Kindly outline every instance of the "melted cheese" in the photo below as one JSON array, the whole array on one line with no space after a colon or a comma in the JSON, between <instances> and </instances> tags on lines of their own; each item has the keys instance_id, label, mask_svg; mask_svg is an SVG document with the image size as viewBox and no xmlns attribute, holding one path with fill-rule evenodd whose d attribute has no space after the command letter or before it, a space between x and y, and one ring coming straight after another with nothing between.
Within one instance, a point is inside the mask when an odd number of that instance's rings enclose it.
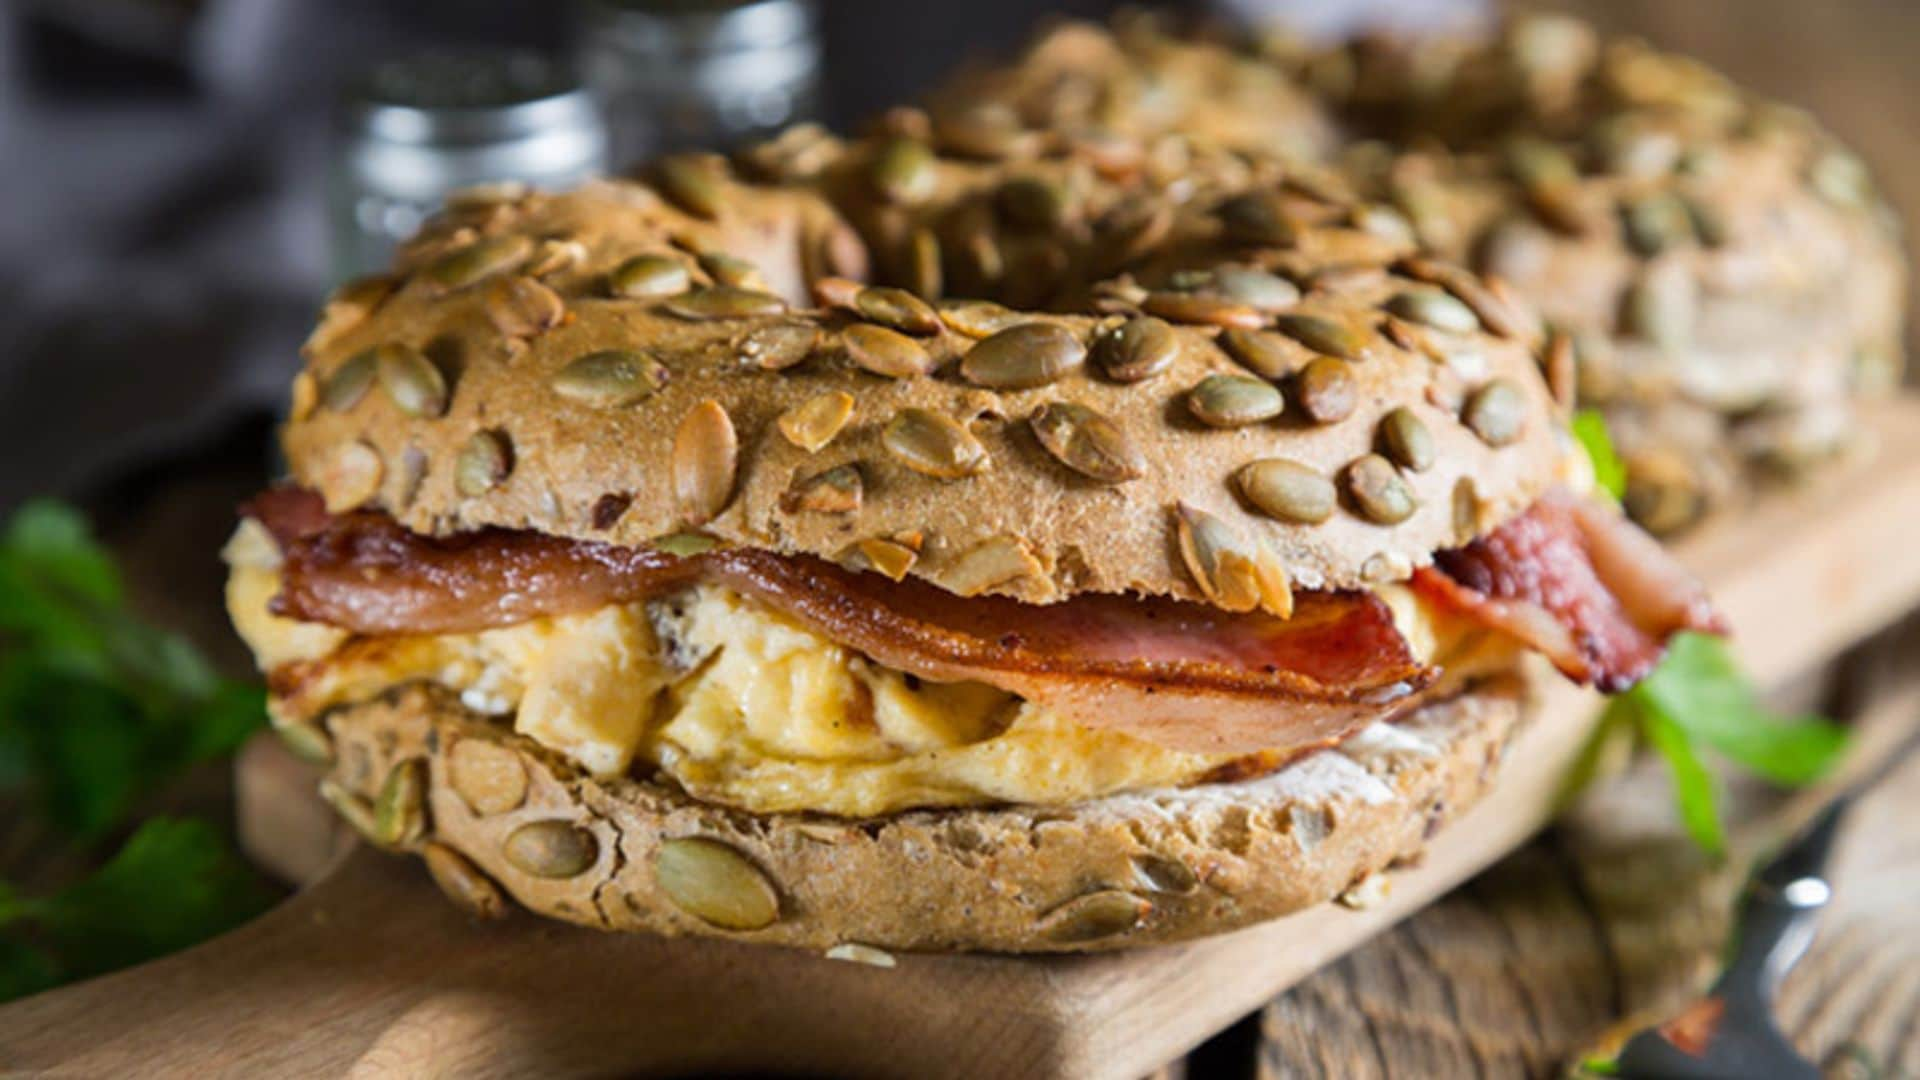
<instances>
[{"instance_id":1,"label":"melted cheese","mask_svg":"<svg viewBox=\"0 0 1920 1080\"><path fill-rule=\"evenodd\" d=\"M1061 720L1035 704L981 683L934 684L883 666L721 586L703 586L648 607L626 604L477 633L350 640L338 630L271 616L265 604L277 588L277 572L263 559L234 561L227 597L235 622L264 667L308 661L292 689L273 701L278 714L303 717L375 697L396 685L426 680L453 689L478 713L512 717L517 731L567 755L597 775L619 775L640 763L657 768L703 800L764 812L807 811L857 817L882 815L914 807L1081 801L1120 791L1194 783L1243 757L1184 752ZM1382 591L1404 633L1424 658L1459 649L1472 635L1441 621L1407 589L1389 586Z\"/></svg>"}]
</instances>

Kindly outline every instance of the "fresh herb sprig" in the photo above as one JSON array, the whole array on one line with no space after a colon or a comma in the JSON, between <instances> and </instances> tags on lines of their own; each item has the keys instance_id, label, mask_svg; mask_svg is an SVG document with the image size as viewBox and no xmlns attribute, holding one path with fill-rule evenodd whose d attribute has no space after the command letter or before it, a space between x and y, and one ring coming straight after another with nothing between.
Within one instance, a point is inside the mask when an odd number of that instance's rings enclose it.
<instances>
[{"instance_id":1,"label":"fresh herb sprig","mask_svg":"<svg viewBox=\"0 0 1920 1080\"><path fill-rule=\"evenodd\" d=\"M1779 717L1762 707L1755 690L1719 638L1687 632L1673 638L1660 665L1644 681L1610 700L1577 776L1590 774L1598 750L1622 732L1631 732L1663 758L1672 777L1675 802L1684 827L1700 847L1717 858L1727 847L1717 781L1702 751L1711 751L1751 773L1784 787L1806 786L1828 774L1845 753L1847 730L1817 717ZM1572 431L1592 462L1597 486L1618 500L1624 492L1625 470L1600 413L1581 409L1573 418Z\"/></svg>"},{"instance_id":2,"label":"fresh herb sprig","mask_svg":"<svg viewBox=\"0 0 1920 1080\"><path fill-rule=\"evenodd\" d=\"M81 514L53 501L37 501L19 508L0 531L0 798L67 840L90 860L125 830L138 803L195 764L228 754L263 724L265 698L260 687L221 678L183 638L146 625L126 609L124 584L110 554L94 540ZM29 896L0 879L0 1001L136 962L194 943L263 910L271 894L211 824L158 817L137 827L112 857L87 877L45 896Z\"/></svg>"}]
</instances>

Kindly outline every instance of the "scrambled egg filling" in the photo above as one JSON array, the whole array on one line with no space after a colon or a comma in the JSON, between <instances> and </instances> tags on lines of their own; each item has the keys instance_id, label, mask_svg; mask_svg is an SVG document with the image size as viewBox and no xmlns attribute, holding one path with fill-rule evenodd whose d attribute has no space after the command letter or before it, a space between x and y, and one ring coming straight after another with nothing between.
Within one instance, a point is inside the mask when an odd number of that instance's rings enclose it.
<instances>
[{"instance_id":1,"label":"scrambled egg filling","mask_svg":"<svg viewBox=\"0 0 1920 1080\"><path fill-rule=\"evenodd\" d=\"M333 707L370 699L401 683L427 681L454 689L475 712L511 718L516 730L603 776L627 773L637 762L659 768L697 797L758 812L809 811L852 817L878 816L910 808L998 803L1066 803L1126 790L1189 784L1247 757L1175 751L1117 732L1088 729L997 688L974 682L936 684L881 666L722 586L706 585L643 605L621 605L476 633L355 639L338 629L272 616L266 605L278 589L278 553L264 531L247 521L229 546L228 604L237 629L266 669L303 664L291 690L273 702L283 717L310 717ZM1435 656L1439 623L1406 589L1388 589L1385 596L1418 655Z\"/></svg>"}]
</instances>

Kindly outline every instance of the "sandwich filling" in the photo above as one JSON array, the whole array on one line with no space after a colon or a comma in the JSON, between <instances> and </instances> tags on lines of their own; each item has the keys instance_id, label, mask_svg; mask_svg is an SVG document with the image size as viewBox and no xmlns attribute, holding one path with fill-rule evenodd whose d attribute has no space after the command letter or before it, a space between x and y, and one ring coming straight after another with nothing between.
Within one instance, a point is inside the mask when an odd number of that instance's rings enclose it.
<instances>
[{"instance_id":1,"label":"sandwich filling","mask_svg":"<svg viewBox=\"0 0 1920 1080\"><path fill-rule=\"evenodd\" d=\"M257 500L230 549L229 602L236 624L270 674L277 718L294 723L416 681L449 686L474 711L511 718L517 730L602 776L658 768L698 797L759 812L802 811L869 817L918 806L1072 802L1120 791L1258 774L1511 664L1526 645L1541 649L1573 675L1609 685L1644 675L1672 630L1713 625L1696 589L1659 596L1672 582L1670 564L1643 565L1647 550L1625 550L1573 500L1550 501L1401 585L1365 592L1303 593L1291 619L1139 597L1084 596L1042 607L996 598L961 599L926 585L761 551L728 549L690 558L501 530L441 540L413 535L380 514L327 515L310 495L282 490Z\"/></svg>"}]
</instances>

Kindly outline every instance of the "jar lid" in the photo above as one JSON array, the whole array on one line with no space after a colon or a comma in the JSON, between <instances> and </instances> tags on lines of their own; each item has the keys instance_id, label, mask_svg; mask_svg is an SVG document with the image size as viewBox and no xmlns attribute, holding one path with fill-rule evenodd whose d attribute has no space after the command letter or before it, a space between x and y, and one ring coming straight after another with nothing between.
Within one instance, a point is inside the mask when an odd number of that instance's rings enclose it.
<instances>
[{"instance_id":1,"label":"jar lid","mask_svg":"<svg viewBox=\"0 0 1920 1080\"><path fill-rule=\"evenodd\" d=\"M778 49L815 36L817 19L811 0L586 0L585 9L589 35L630 55L673 55Z\"/></svg>"}]
</instances>

